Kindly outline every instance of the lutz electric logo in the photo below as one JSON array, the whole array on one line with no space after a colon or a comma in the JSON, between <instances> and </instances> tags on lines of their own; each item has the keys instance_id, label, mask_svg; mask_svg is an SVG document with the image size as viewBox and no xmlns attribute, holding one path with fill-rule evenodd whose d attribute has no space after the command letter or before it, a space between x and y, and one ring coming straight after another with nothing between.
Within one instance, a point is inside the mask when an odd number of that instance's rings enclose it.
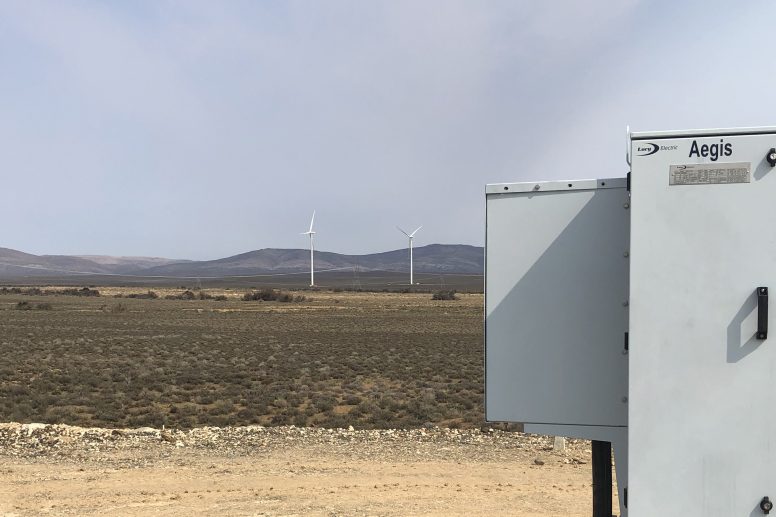
<instances>
[{"instance_id":1,"label":"lutz electric logo","mask_svg":"<svg viewBox=\"0 0 776 517\"><path fill-rule=\"evenodd\" d=\"M698 144L697 140L693 140L688 157L708 158L712 161L716 161L721 157L728 157L732 155L733 149L731 143L725 143L723 139L720 139L719 143L709 144ZM678 149L678 145L659 145L652 143L639 143L635 149L639 156L647 156L655 154L659 151L674 151Z\"/></svg>"},{"instance_id":2,"label":"lutz electric logo","mask_svg":"<svg viewBox=\"0 0 776 517\"><path fill-rule=\"evenodd\" d=\"M659 151L672 151L678 149L678 145L665 145L659 146L653 143L644 143L637 145L636 151L639 153L638 156L648 156L656 153Z\"/></svg>"}]
</instances>

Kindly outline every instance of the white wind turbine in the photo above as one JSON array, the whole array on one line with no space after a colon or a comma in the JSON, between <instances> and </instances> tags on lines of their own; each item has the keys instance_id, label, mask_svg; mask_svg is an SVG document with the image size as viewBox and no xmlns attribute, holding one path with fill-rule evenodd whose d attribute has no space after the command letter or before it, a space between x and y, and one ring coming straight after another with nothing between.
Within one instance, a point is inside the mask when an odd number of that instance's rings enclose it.
<instances>
[{"instance_id":1,"label":"white wind turbine","mask_svg":"<svg viewBox=\"0 0 776 517\"><path fill-rule=\"evenodd\" d=\"M422 227L421 225L411 233L409 234L399 227L397 225L397 229L407 236L409 240L410 269L410 285L414 285L413 268L413 240L415 235Z\"/></svg>"},{"instance_id":2,"label":"white wind turbine","mask_svg":"<svg viewBox=\"0 0 776 517\"><path fill-rule=\"evenodd\" d=\"M309 230L300 234L305 235L309 235L310 241L310 287L314 287L314 236L316 232L313 231L313 227L315 215L315 209L311 219Z\"/></svg>"}]
</instances>

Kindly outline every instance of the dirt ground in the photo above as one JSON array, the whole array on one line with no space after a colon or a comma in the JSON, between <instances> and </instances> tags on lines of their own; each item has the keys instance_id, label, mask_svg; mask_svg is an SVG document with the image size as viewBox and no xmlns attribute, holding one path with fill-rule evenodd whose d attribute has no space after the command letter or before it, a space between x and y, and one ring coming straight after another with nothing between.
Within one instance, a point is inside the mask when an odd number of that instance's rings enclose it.
<instances>
[{"instance_id":1,"label":"dirt ground","mask_svg":"<svg viewBox=\"0 0 776 517\"><path fill-rule=\"evenodd\" d=\"M300 430L284 434L274 431L272 436L242 448L221 447L210 450L199 446L150 437L129 446L104 447L98 442L79 438L58 453L17 444L0 449L0 515L325 515L446 515L589 516L591 512L591 479L588 442L572 442L564 452L553 451L548 439L528 436L495 438L464 435L427 436L423 431L390 436L343 431L306 437ZM55 443L40 435L40 444Z\"/></svg>"},{"instance_id":2,"label":"dirt ground","mask_svg":"<svg viewBox=\"0 0 776 517\"><path fill-rule=\"evenodd\" d=\"M482 415L482 295L464 295L454 302L434 302L428 294L364 293L312 293L313 300L289 304L230 301L113 299L107 290L102 297L6 296L0 303L5 334L0 346L6 360L0 367L0 418L27 423L0 423L0 515L321 515L442 515L589 516L591 512L590 443L571 440L564 451L553 451L552 439L484 427ZM51 305L48 310L15 310L23 302ZM29 422L64 422L116 428L110 429ZM180 415L196 415L196 426L182 425ZM324 394L334 401L318 408ZM110 310L119 303L125 311Z\"/></svg>"}]
</instances>

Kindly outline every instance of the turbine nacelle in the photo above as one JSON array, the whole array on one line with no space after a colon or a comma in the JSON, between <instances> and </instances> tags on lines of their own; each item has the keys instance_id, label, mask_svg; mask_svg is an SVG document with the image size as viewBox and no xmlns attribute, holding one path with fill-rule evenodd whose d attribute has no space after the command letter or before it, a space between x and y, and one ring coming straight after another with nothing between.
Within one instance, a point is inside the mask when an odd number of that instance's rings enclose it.
<instances>
[{"instance_id":1,"label":"turbine nacelle","mask_svg":"<svg viewBox=\"0 0 776 517\"><path fill-rule=\"evenodd\" d=\"M411 233L408 234L408 233L398 226L396 226L396 228L410 239L414 238L414 236L422 227L422 225L421 225Z\"/></svg>"}]
</instances>

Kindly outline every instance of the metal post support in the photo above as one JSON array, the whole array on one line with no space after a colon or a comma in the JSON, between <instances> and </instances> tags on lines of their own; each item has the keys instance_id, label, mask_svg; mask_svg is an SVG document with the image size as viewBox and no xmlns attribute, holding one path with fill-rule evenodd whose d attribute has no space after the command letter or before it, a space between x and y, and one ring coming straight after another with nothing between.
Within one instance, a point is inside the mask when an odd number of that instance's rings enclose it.
<instances>
[{"instance_id":1,"label":"metal post support","mask_svg":"<svg viewBox=\"0 0 776 517\"><path fill-rule=\"evenodd\" d=\"M611 442L599 441L592 441L592 467L593 489L593 517L612 517L612 453Z\"/></svg>"}]
</instances>

